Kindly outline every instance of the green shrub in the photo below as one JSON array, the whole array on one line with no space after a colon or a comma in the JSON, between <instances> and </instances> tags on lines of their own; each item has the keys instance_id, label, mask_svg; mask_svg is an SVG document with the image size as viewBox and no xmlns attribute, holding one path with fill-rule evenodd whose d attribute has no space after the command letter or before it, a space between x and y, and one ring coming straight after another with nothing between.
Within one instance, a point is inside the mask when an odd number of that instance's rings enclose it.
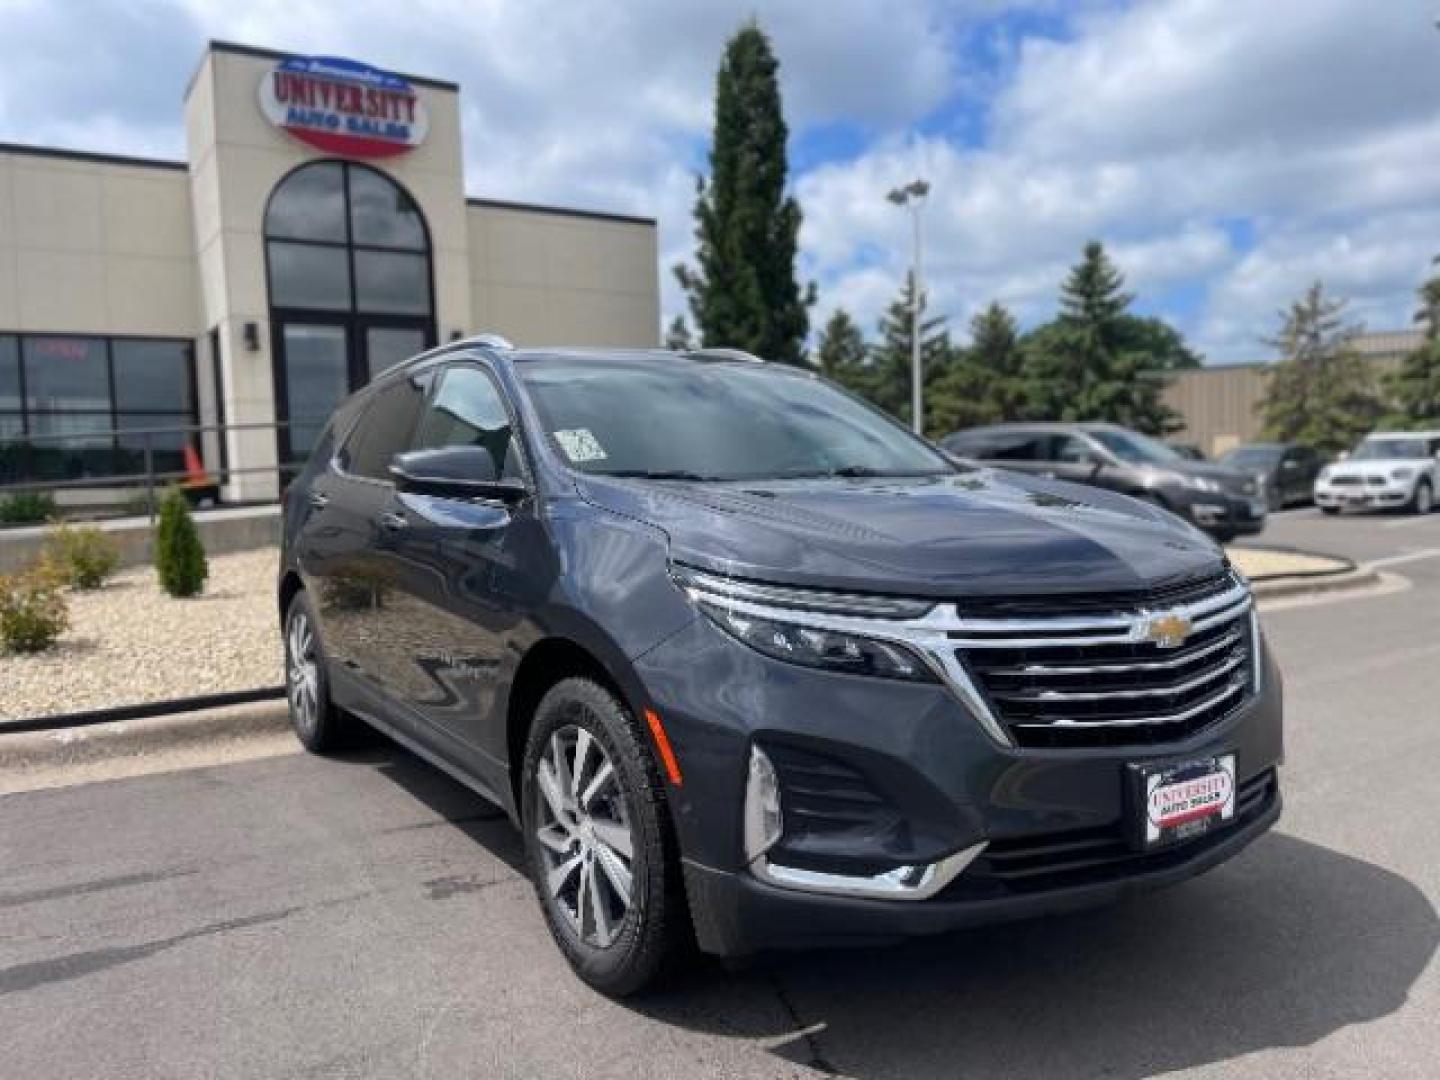
<instances>
[{"instance_id":1,"label":"green shrub","mask_svg":"<svg viewBox=\"0 0 1440 1080\"><path fill-rule=\"evenodd\" d=\"M39 565L18 574L0 577L0 646L9 651L29 653L42 651L50 647L69 625L69 614L63 591L63 583L47 566Z\"/></svg>"},{"instance_id":2,"label":"green shrub","mask_svg":"<svg viewBox=\"0 0 1440 1080\"><path fill-rule=\"evenodd\" d=\"M0 523L15 525L36 524L43 523L51 519L56 515L57 509L53 496L44 492L18 492L0 498Z\"/></svg>"},{"instance_id":3,"label":"green shrub","mask_svg":"<svg viewBox=\"0 0 1440 1080\"><path fill-rule=\"evenodd\" d=\"M47 541L45 556L68 586L83 590L98 589L113 573L119 564L119 550L113 539L95 526L72 527L63 524L54 530Z\"/></svg>"},{"instance_id":4,"label":"green shrub","mask_svg":"<svg viewBox=\"0 0 1440 1080\"><path fill-rule=\"evenodd\" d=\"M190 597L200 593L208 576L208 562L185 496L178 488L170 488L161 503L155 541L155 563L162 588L172 597Z\"/></svg>"}]
</instances>

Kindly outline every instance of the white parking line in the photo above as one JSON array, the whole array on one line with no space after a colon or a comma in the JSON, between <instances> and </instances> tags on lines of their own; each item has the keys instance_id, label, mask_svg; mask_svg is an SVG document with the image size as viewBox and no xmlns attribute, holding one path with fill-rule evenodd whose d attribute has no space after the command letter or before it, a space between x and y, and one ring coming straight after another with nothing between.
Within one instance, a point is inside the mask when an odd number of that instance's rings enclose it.
<instances>
[{"instance_id":1,"label":"white parking line","mask_svg":"<svg viewBox=\"0 0 1440 1080\"><path fill-rule=\"evenodd\" d=\"M1371 561L1366 564L1369 568L1377 568L1397 565L1431 558L1440 557L1440 548L1431 548L1388 557Z\"/></svg>"}]
</instances>

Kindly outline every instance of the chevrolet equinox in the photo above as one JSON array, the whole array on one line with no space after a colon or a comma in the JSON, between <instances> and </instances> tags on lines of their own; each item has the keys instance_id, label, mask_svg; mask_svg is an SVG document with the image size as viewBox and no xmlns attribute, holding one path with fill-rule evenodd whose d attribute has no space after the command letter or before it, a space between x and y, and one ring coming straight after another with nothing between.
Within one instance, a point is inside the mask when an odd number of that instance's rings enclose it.
<instances>
[{"instance_id":1,"label":"chevrolet equinox","mask_svg":"<svg viewBox=\"0 0 1440 1080\"><path fill-rule=\"evenodd\" d=\"M336 746L356 719L374 726L500 806L523 832L529 872L552 937L583 980L612 995L638 990L693 940L706 953L735 957L767 949L871 943L1097 904L1193 876L1233 856L1279 817L1282 692L1247 586L1210 539L1171 513L1115 492L954 462L889 418L811 373L729 351L520 350L487 336L442 347L393 368L340 405L286 496L279 593L291 717L301 742L315 752Z\"/></svg>"}]
</instances>

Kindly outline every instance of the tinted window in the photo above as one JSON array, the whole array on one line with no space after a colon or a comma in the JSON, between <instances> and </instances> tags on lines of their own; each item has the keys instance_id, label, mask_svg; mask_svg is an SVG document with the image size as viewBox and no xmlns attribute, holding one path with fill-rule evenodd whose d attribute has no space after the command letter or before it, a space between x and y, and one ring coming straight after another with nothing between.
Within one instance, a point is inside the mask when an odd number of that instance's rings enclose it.
<instances>
[{"instance_id":1,"label":"tinted window","mask_svg":"<svg viewBox=\"0 0 1440 1080\"><path fill-rule=\"evenodd\" d=\"M1007 461L1048 461L1048 436L1043 433L1022 431L994 432L987 438L978 456L986 460Z\"/></svg>"},{"instance_id":2,"label":"tinted window","mask_svg":"<svg viewBox=\"0 0 1440 1080\"><path fill-rule=\"evenodd\" d=\"M484 370L468 365L460 365L446 371L422 424L415 443L416 448L427 449L451 446L477 446L488 450L496 464L496 476L518 479L522 476L511 421L497 385Z\"/></svg>"},{"instance_id":3,"label":"tinted window","mask_svg":"<svg viewBox=\"0 0 1440 1080\"><path fill-rule=\"evenodd\" d=\"M408 193L380 174L364 168L351 168L350 173L352 240L356 244L403 248L411 250L424 250L426 246L425 232L418 207Z\"/></svg>"},{"instance_id":4,"label":"tinted window","mask_svg":"<svg viewBox=\"0 0 1440 1080\"><path fill-rule=\"evenodd\" d=\"M338 242L346 242L344 179L343 165L337 163L321 163L302 168L290 174L274 192L267 209L265 224L266 234L273 237Z\"/></svg>"},{"instance_id":5,"label":"tinted window","mask_svg":"<svg viewBox=\"0 0 1440 1080\"><path fill-rule=\"evenodd\" d=\"M955 472L946 459L891 420L831 386L779 365L594 357L579 359L551 357L518 365L550 439L568 462L583 471L605 474L682 474L720 480L847 475L935 475Z\"/></svg>"},{"instance_id":6,"label":"tinted window","mask_svg":"<svg viewBox=\"0 0 1440 1080\"><path fill-rule=\"evenodd\" d=\"M348 309L351 305L350 281L345 248L292 243L270 242L269 247L270 290L272 303L277 306L313 309Z\"/></svg>"},{"instance_id":7,"label":"tinted window","mask_svg":"<svg viewBox=\"0 0 1440 1080\"><path fill-rule=\"evenodd\" d=\"M19 349L15 337L0 336L0 413L18 412L21 407L19 364Z\"/></svg>"},{"instance_id":8,"label":"tinted window","mask_svg":"<svg viewBox=\"0 0 1440 1080\"><path fill-rule=\"evenodd\" d=\"M376 392L348 438L341 455L341 466L351 474L374 479L389 480L389 467L395 455L407 449L424 401L428 374L418 374L398 381Z\"/></svg>"},{"instance_id":9,"label":"tinted window","mask_svg":"<svg viewBox=\"0 0 1440 1080\"><path fill-rule=\"evenodd\" d=\"M1051 461L1069 464L1093 464L1099 457L1090 446L1082 439L1072 435L1062 434L1053 437L1049 451Z\"/></svg>"},{"instance_id":10,"label":"tinted window","mask_svg":"<svg viewBox=\"0 0 1440 1080\"><path fill-rule=\"evenodd\" d=\"M1165 444L1135 432L1118 430L1100 429L1092 432L1093 437L1123 461L1134 464L1171 464L1185 460L1174 449Z\"/></svg>"},{"instance_id":11,"label":"tinted window","mask_svg":"<svg viewBox=\"0 0 1440 1080\"><path fill-rule=\"evenodd\" d=\"M360 311L414 314L423 314L429 311L430 304L427 257L423 255L361 250L354 254L356 305Z\"/></svg>"},{"instance_id":12,"label":"tinted window","mask_svg":"<svg viewBox=\"0 0 1440 1080\"><path fill-rule=\"evenodd\" d=\"M106 413L104 428L108 428L111 397L105 341L98 338L46 336L26 338L24 344L27 404L32 411L53 412L100 411Z\"/></svg>"}]
</instances>

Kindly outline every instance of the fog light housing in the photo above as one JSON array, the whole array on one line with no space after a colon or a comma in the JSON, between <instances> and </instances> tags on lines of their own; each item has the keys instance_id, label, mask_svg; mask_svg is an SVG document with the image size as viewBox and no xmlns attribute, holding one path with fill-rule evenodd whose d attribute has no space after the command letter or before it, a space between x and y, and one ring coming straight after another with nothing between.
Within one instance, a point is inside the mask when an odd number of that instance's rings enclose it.
<instances>
[{"instance_id":1,"label":"fog light housing","mask_svg":"<svg viewBox=\"0 0 1440 1080\"><path fill-rule=\"evenodd\" d=\"M744 806L744 837L746 861L751 864L761 857L781 839L784 828L778 776L768 756L757 746L751 746Z\"/></svg>"}]
</instances>

